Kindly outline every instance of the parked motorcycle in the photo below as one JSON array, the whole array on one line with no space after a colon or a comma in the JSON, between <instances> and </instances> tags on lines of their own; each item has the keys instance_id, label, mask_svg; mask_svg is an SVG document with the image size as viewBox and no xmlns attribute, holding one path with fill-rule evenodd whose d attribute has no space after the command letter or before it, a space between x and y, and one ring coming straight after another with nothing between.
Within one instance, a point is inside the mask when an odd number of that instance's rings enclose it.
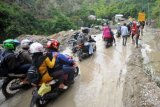
<instances>
[{"instance_id":1,"label":"parked motorcycle","mask_svg":"<svg viewBox=\"0 0 160 107\"><path fill-rule=\"evenodd\" d=\"M41 88L39 86L34 88L34 90L32 92L32 97L30 105L30 107L44 107L50 100L54 100L55 99L66 90L59 89L59 84L60 84L58 80L56 79L55 79L53 80L48 84L51 86L51 91L47 93L42 96L38 94L38 90ZM79 67L77 67L79 66L75 67L74 76L75 79L78 75L79 73ZM67 78L67 74L65 75L64 76L64 84L68 84ZM67 55L67 57L72 59L72 57ZM70 87L70 85L67 86Z\"/></svg>"}]
</instances>

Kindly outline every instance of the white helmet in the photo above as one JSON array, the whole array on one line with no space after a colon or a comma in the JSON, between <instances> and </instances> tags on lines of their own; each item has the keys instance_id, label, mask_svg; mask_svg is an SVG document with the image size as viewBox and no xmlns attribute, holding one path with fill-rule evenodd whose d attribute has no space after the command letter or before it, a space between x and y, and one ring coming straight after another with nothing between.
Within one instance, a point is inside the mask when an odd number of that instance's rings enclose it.
<instances>
[{"instance_id":1,"label":"white helmet","mask_svg":"<svg viewBox=\"0 0 160 107\"><path fill-rule=\"evenodd\" d=\"M21 47L24 49L29 49L29 47L32 42L31 40L27 39L23 39L21 42Z\"/></svg>"},{"instance_id":2,"label":"white helmet","mask_svg":"<svg viewBox=\"0 0 160 107\"><path fill-rule=\"evenodd\" d=\"M31 44L29 49L30 53L35 53L44 52L44 50L43 45L37 42Z\"/></svg>"}]
</instances>

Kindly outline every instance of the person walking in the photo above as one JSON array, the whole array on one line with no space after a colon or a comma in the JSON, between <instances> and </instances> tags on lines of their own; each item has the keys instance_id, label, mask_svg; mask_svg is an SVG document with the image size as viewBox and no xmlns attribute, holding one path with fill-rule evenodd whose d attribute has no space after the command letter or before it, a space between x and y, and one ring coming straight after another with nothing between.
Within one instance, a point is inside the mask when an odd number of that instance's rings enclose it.
<instances>
[{"instance_id":1,"label":"person walking","mask_svg":"<svg viewBox=\"0 0 160 107\"><path fill-rule=\"evenodd\" d=\"M125 22L121 28L121 33L123 40L123 44L122 42L123 46L126 46L127 39L128 33L128 29L126 25L126 24Z\"/></svg>"}]
</instances>

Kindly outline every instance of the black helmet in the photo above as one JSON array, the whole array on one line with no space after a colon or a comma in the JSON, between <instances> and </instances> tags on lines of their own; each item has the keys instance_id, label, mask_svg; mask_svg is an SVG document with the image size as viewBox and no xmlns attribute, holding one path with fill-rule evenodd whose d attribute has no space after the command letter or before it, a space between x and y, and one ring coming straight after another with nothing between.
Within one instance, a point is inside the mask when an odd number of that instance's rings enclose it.
<instances>
[{"instance_id":1,"label":"black helmet","mask_svg":"<svg viewBox=\"0 0 160 107\"><path fill-rule=\"evenodd\" d=\"M89 34L87 33L89 33L89 28L85 27L86 28L82 28L82 32L85 33Z\"/></svg>"}]
</instances>

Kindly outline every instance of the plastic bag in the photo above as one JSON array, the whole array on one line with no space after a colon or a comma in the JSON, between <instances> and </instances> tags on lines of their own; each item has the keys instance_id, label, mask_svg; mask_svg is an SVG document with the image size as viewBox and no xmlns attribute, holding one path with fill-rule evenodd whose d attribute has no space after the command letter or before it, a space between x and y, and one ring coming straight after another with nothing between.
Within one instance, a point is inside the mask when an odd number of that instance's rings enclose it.
<instances>
[{"instance_id":1,"label":"plastic bag","mask_svg":"<svg viewBox=\"0 0 160 107\"><path fill-rule=\"evenodd\" d=\"M138 45L141 46L142 46L142 40L140 38L138 41Z\"/></svg>"},{"instance_id":2,"label":"plastic bag","mask_svg":"<svg viewBox=\"0 0 160 107\"><path fill-rule=\"evenodd\" d=\"M39 87L38 93L41 97L42 96L47 93L51 91L51 86L47 84L43 83L42 84L40 88Z\"/></svg>"}]
</instances>

